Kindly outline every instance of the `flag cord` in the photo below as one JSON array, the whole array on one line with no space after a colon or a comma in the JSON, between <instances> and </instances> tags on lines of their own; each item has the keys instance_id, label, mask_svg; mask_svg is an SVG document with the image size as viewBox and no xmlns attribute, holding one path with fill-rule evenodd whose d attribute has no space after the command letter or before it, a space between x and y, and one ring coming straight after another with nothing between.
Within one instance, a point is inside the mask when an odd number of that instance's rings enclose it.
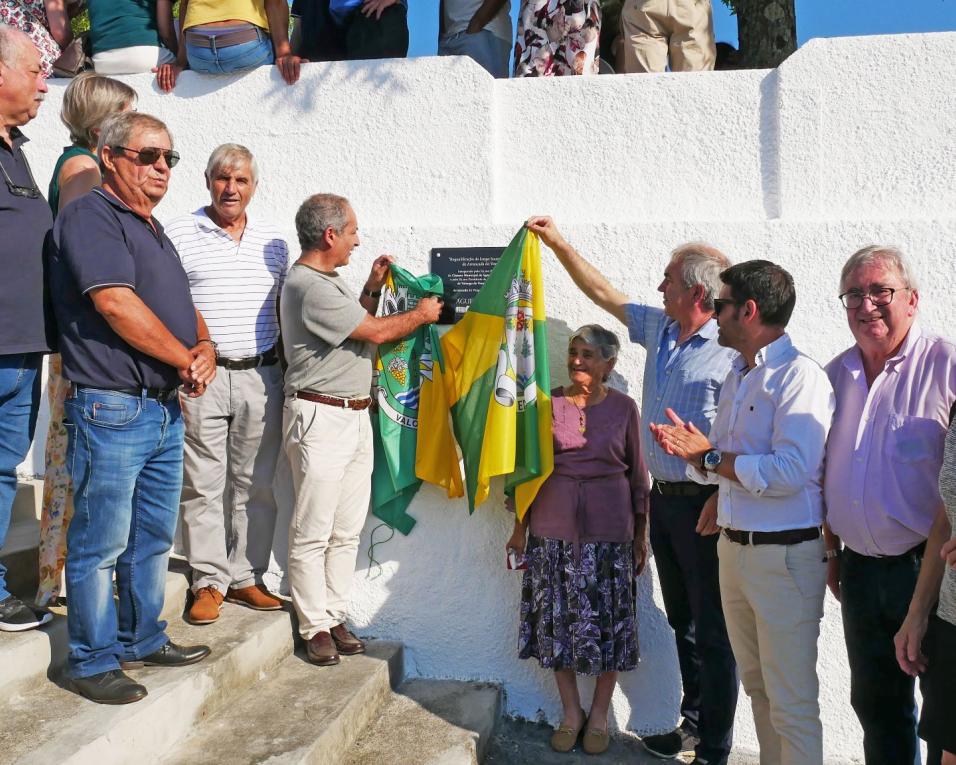
<instances>
[{"instance_id":1,"label":"flag cord","mask_svg":"<svg viewBox=\"0 0 956 765\"><path fill-rule=\"evenodd\" d=\"M383 522L374 527L370 536L370 543L368 551L369 566L367 570L366 578L375 580L382 572L382 565L374 558L374 550L377 545L383 544L389 541L394 537L395 531L394 527L390 527L388 524ZM382 526L390 528L390 535L386 538L377 542L375 540L375 534ZM375 575L371 576L373 567L377 569Z\"/></svg>"}]
</instances>

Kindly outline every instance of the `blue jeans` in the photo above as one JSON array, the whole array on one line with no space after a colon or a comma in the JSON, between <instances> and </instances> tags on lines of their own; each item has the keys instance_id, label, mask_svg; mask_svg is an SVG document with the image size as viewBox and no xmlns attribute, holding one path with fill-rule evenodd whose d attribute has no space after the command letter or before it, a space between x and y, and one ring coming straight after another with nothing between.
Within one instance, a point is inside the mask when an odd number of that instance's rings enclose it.
<instances>
[{"instance_id":1,"label":"blue jeans","mask_svg":"<svg viewBox=\"0 0 956 765\"><path fill-rule=\"evenodd\" d=\"M16 469L26 456L34 435L40 397L40 370L42 363L42 354L37 353L0 355L0 549L4 545L17 488ZM11 595L5 588L6 568L0 562L0 601Z\"/></svg>"},{"instance_id":2,"label":"blue jeans","mask_svg":"<svg viewBox=\"0 0 956 765\"><path fill-rule=\"evenodd\" d=\"M442 56L459 55L470 57L494 77L499 78L507 78L509 74L509 68L512 45L509 41L503 40L487 29L484 29L472 35L464 31L443 37L439 39L438 54Z\"/></svg>"},{"instance_id":3,"label":"blue jeans","mask_svg":"<svg viewBox=\"0 0 956 765\"><path fill-rule=\"evenodd\" d=\"M69 668L73 677L86 677L119 668L120 661L136 661L167 644L166 623L159 619L164 599L168 554L173 541L182 483L184 427L178 399L167 402L113 392L81 388L65 405L69 438L67 461L74 487L74 513L67 537L66 583L68 596ZM112 582L115 569L118 597L118 621Z\"/></svg>"},{"instance_id":4,"label":"blue jeans","mask_svg":"<svg viewBox=\"0 0 956 765\"><path fill-rule=\"evenodd\" d=\"M200 72L216 74L227 73L274 64L274 54L271 40L267 32L257 27L258 40L218 48L214 37L209 39L212 47L201 47L190 43L187 34L186 43L187 57L190 69Z\"/></svg>"}]
</instances>

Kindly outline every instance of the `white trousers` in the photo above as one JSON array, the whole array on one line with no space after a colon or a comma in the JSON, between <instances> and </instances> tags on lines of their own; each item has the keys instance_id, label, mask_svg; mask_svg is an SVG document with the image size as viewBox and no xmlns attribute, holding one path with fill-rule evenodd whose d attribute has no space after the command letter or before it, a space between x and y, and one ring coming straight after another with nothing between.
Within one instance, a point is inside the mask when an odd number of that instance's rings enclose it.
<instances>
[{"instance_id":1,"label":"white trousers","mask_svg":"<svg viewBox=\"0 0 956 765\"><path fill-rule=\"evenodd\" d=\"M300 635L305 639L346 621L348 599L355 567L360 535L369 507L373 461L372 429L368 410L356 411L298 399L286 399L283 415L285 445L291 468L295 499L289 538L288 573L292 600L298 614Z\"/></svg>"},{"instance_id":2,"label":"white trousers","mask_svg":"<svg viewBox=\"0 0 956 765\"><path fill-rule=\"evenodd\" d=\"M115 49L94 54L92 58L95 73L103 75L119 75L149 72L155 67L165 64L174 62L176 58L174 54L164 47L143 45Z\"/></svg>"},{"instance_id":3,"label":"white trousers","mask_svg":"<svg viewBox=\"0 0 956 765\"><path fill-rule=\"evenodd\" d=\"M827 569L822 538L793 545L743 545L730 541L722 532L718 544L720 588L723 608L730 641L744 688L750 697L759 744L761 765L821 765L823 756L822 731L818 702L819 686L816 669L818 636L823 609Z\"/></svg>"}]
</instances>

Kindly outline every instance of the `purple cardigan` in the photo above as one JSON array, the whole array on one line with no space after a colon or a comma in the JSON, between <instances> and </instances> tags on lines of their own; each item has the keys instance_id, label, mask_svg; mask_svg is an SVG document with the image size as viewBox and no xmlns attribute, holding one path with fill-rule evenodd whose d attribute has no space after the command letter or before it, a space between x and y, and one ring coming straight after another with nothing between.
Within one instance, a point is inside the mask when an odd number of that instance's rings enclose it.
<instances>
[{"instance_id":1,"label":"purple cardigan","mask_svg":"<svg viewBox=\"0 0 956 765\"><path fill-rule=\"evenodd\" d=\"M586 408L586 433L579 432L579 409L564 395L562 387L552 390L554 458L554 471L541 487L530 508L530 532L537 537L557 539L572 542L631 542L635 537L635 514L648 512L650 481L640 449L641 425L637 404L628 396L611 388L603 402Z\"/></svg>"}]
</instances>

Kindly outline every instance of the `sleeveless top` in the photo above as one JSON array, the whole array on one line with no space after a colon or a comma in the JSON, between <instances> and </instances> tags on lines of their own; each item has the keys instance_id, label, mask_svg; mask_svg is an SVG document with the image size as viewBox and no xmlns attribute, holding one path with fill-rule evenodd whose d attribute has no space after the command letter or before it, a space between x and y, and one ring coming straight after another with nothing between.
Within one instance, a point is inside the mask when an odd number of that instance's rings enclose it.
<instances>
[{"instance_id":1,"label":"sleeveless top","mask_svg":"<svg viewBox=\"0 0 956 765\"><path fill-rule=\"evenodd\" d=\"M183 25L183 29L187 30L193 27L211 23L233 19L247 22L268 31L269 26L263 0L190 0Z\"/></svg>"},{"instance_id":2,"label":"sleeveless top","mask_svg":"<svg viewBox=\"0 0 956 765\"><path fill-rule=\"evenodd\" d=\"M49 186L47 198L53 213L54 219L57 215L59 206L59 196L60 192L59 183L59 174L64 163L71 158L77 156L88 156L98 162L96 155L86 148L74 145L75 146L65 147L61 155L58 159L54 167L51 180Z\"/></svg>"}]
</instances>

